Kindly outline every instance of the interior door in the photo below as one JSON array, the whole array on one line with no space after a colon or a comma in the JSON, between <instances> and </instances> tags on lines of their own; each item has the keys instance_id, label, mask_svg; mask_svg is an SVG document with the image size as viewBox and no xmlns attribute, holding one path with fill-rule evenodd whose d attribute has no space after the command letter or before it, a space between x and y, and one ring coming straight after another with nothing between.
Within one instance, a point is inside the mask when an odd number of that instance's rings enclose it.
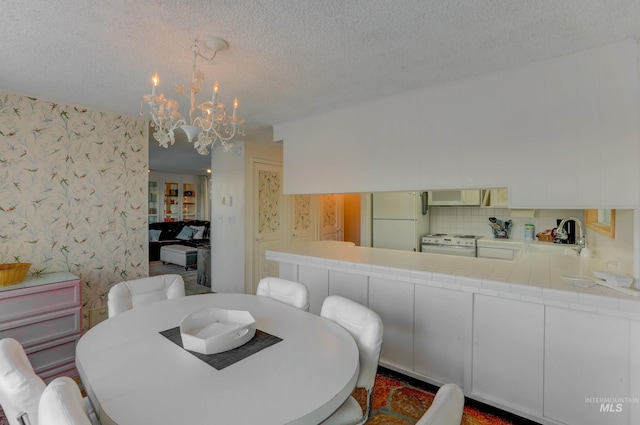
<instances>
[{"instance_id":1,"label":"interior door","mask_svg":"<svg viewBox=\"0 0 640 425\"><path fill-rule=\"evenodd\" d=\"M344 218L343 215L343 195L337 194L327 194L322 196L321 231L320 240L328 240L343 241L344 239L342 228Z\"/></svg>"},{"instance_id":2,"label":"interior door","mask_svg":"<svg viewBox=\"0 0 640 425\"><path fill-rule=\"evenodd\" d=\"M283 221L282 166L280 165L255 162L253 166L254 192L254 203L253 232L254 236L252 290L254 294L258 283L264 277L271 276L275 277L279 276L279 263L265 259L265 252L284 240Z\"/></svg>"},{"instance_id":3,"label":"interior door","mask_svg":"<svg viewBox=\"0 0 640 425\"><path fill-rule=\"evenodd\" d=\"M292 203L291 226L291 242L295 244L303 242L308 242L312 241L312 227L313 223L312 204L312 195L294 195L289 197Z\"/></svg>"}]
</instances>

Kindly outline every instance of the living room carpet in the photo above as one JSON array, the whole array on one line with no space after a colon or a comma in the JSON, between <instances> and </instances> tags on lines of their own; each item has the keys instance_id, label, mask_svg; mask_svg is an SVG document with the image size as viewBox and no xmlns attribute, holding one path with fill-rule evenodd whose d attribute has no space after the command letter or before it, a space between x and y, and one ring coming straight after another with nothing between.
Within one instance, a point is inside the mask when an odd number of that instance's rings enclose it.
<instances>
[{"instance_id":1,"label":"living room carpet","mask_svg":"<svg viewBox=\"0 0 640 425\"><path fill-rule=\"evenodd\" d=\"M161 261L154 261L149 263L149 276L154 276L166 274L178 274L182 276L185 284L185 291L186 295L191 295L211 292L211 288L197 284L197 269L193 268L189 268L189 270L185 270L183 266L169 263L165 264Z\"/></svg>"}]
</instances>

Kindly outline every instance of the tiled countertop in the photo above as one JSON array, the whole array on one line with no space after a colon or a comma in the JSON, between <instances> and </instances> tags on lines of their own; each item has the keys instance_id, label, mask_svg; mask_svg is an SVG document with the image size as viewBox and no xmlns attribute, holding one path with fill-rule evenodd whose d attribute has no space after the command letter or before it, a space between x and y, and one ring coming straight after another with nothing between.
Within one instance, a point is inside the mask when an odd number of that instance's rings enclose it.
<instances>
[{"instance_id":1,"label":"tiled countertop","mask_svg":"<svg viewBox=\"0 0 640 425\"><path fill-rule=\"evenodd\" d=\"M561 276L566 275L593 276L593 271L606 270L605 261L599 258L583 258L578 256L558 255L529 251L528 247L533 245L533 251L540 242L480 239L478 244L506 244L519 245L520 251L514 260L483 259L355 246L347 243L324 241L273 248L266 253L267 259L287 263L326 267L332 270L345 271L413 283L435 285L533 302L617 315L640 320L640 297L635 297L598 285L588 288L574 286Z\"/></svg>"}]
</instances>

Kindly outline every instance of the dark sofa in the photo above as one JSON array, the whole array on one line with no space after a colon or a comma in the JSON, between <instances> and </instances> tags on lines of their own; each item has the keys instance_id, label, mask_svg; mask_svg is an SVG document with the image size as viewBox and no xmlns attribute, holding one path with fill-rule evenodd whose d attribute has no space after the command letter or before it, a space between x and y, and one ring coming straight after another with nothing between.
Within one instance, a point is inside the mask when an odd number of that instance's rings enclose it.
<instances>
[{"instance_id":1,"label":"dark sofa","mask_svg":"<svg viewBox=\"0 0 640 425\"><path fill-rule=\"evenodd\" d=\"M195 220L190 221L158 222L149 224L149 230L159 230L160 234L157 241L152 239L152 232L150 232L149 243L149 261L156 261L160 260L160 251L162 246L174 244L196 247L200 245L209 243L210 225L210 221ZM185 240L176 238L185 225L192 226L205 227L204 235L202 239L193 239Z\"/></svg>"}]
</instances>

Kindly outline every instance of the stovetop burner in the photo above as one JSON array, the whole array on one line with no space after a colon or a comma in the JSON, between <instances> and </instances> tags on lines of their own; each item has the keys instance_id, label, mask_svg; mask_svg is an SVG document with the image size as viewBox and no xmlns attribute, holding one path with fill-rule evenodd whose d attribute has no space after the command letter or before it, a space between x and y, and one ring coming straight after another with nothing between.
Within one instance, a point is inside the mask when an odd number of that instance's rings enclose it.
<instances>
[{"instance_id":1,"label":"stovetop burner","mask_svg":"<svg viewBox=\"0 0 640 425\"><path fill-rule=\"evenodd\" d=\"M457 234L453 234L435 233L437 234L432 234L426 235L423 237L430 238L435 238L466 239L478 239L482 237L473 235Z\"/></svg>"},{"instance_id":2,"label":"stovetop burner","mask_svg":"<svg viewBox=\"0 0 640 425\"><path fill-rule=\"evenodd\" d=\"M475 247L477 239L481 238L481 236L470 235L466 234L449 234L437 233L435 234L426 235L422 237L422 244L439 244L453 246Z\"/></svg>"}]
</instances>

